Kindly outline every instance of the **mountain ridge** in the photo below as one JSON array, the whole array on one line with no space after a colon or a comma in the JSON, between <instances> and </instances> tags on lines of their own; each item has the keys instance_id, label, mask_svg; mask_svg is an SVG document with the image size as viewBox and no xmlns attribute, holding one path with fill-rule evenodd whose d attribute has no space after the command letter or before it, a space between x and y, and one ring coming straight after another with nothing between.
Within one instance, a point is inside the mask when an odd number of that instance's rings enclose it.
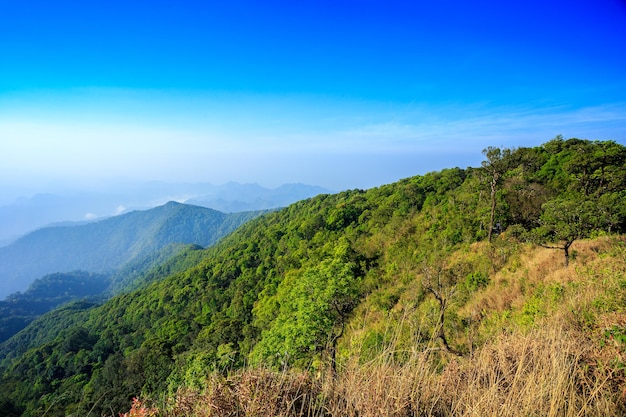
<instances>
[{"instance_id":1,"label":"mountain ridge","mask_svg":"<svg viewBox=\"0 0 626 417\"><path fill-rule=\"evenodd\" d=\"M188 200L204 196L203 206L225 212L252 211L282 207L303 198L308 198L320 193L330 193L325 188L303 184L286 184L275 189L268 188L255 184L242 184L234 182L218 185L207 183L167 183L154 181L137 183L129 181L113 186L96 186L90 191L61 191L35 194L29 197L20 197L0 204L0 245L5 246L25 234L54 223L70 221L99 220L133 210L145 210L159 206L171 200L191 204ZM254 190L252 199L245 191ZM289 190L286 197L283 192Z\"/></svg>"},{"instance_id":2,"label":"mountain ridge","mask_svg":"<svg viewBox=\"0 0 626 417\"><path fill-rule=\"evenodd\" d=\"M172 243L192 243L202 246L209 246L244 222L263 212L248 212L233 214L228 214L207 208L173 202L145 211L138 210L101 220L84 224L41 228L19 239L8 246L0 248L0 277L4 284L0 297L4 297L14 292L26 289L29 283L48 273L82 270L108 274L128 262Z\"/></svg>"}]
</instances>

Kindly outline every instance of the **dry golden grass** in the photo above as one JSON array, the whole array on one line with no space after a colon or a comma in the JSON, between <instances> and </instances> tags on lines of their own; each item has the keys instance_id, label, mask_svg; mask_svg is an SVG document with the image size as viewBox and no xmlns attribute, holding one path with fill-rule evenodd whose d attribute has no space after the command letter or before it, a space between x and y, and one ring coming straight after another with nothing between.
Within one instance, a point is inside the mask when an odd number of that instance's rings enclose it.
<instances>
[{"instance_id":1,"label":"dry golden grass","mask_svg":"<svg viewBox=\"0 0 626 417\"><path fill-rule=\"evenodd\" d=\"M620 400L610 390L607 382L610 378L610 374L589 367L593 355L591 347L578 336L568 334L562 330L546 328L526 335L513 335L502 338L481 348L476 355L458 374L460 388L452 415L467 416L573 416L586 415L591 416L614 415Z\"/></svg>"},{"instance_id":2,"label":"dry golden grass","mask_svg":"<svg viewBox=\"0 0 626 417\"><path fill-rule=\"evenodd\" d=\"M166 415L191 417L200 416L312 416L345 417L410 416L456 417L483 416L573 416L608 416L625 414L623 391L625 385L614 385L614 370L599 366L593 343L576 334L571 334L559 328L542 328L524 335L518 334L503 336L484 346L469 357L442 358L443 353L433 349L414 353L408 361L398 364L385 355L365 365L354 362L345 366L336 376L317 378L306 372L274 372L263 369L250 369L239 372L229 378L212 377L205 392L180 391L174 405Z\"/></svg>"},{"instance_id":3,"label":"dry golden grass","mask_svg":"<svg viewBox=\"0 0 626 417\"><path fill-rule=\"evenodd\" d=\"M314 381L307 372L300 371L276 372L265 369L255 369L236 373L227 378L214 374L207 382L207 388L201 392L190 390L180 389L176 396L174 405L166 415L171 416L225 416L267 417L272 416L282 417L310 415L311 407L321 391L320 384Z\"/></svg>"},{"instance_id":4,"label":"dry golden grass","mask_svg":"<svg viewBox=\"0 0 626 417\"><path fill-rule=\"evenodd\" d=\"M517 258L512 260L491 277L492 285L476 294L459 312L463 315L480 319L486 316L521 309L535 289L542 287L557 286L567 289L568 293L560 302L569 305L568 309L561 306L552 310L549 314L559 314L574 310L589 310L591 304L608 294L624 291L619 286L619 281L626 279L626 255L623 237L606 237L597 239L576 241L572 247L575 257L568 268L564 268L562 252L528 245L519 245ZM611 257L603 256L608 252L613 250L617 252ZM613 310L620 306L612 306Z\"/></svg>"}]
</instances>

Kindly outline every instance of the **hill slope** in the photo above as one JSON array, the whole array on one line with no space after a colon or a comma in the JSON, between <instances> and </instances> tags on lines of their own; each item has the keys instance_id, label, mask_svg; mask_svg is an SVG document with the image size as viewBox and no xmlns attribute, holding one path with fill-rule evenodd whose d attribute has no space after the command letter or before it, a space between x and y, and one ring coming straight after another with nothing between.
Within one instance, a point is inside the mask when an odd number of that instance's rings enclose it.
<instances>
[{"instance_id":1,"label":"hill slope","mask_svg":"<svg viewBox=\"0 0 626 417\"><path fill-rule=\"evenodd\" d=\"M621 398L625 383L623 352L626 345L623 290L626 284L623 236L591 237L625 232L626 148L613 143L555 139L539 147L488 151L482 168L444 170L373 189L319 196L252 220L203 254L196 265L88 310L67 310L42 325L42 332L61 329L60 334L15 355L5 354L0 385L6 415L98 415L127 410L134 395L149 398L170 415L253 415L255 407L268 415L467 415L556 415L602 415L625 412ZM569 251L570 264L566 269L563 254Z\"/></svg>"},{"instance_id":2,"label":"hill slope","mask_svg":"<svg viewBox=\"0 0 626 417\"><path fill-rule=\"evenodd\" d=\"M70 273L57 273L47 275L35 281L26 292L13 294L5 300L0 302L0 344L22 329L36 317L49 311L65 303L76 299L80 299L103 294L110 284L109 276L93 274L81 271L74 271Z\"/></svg>"},{"instance_id":3,"label":"hill slope","mask_svg":"<svg viewBox=\"0 0 626 417\"><path fill-rule=\"evenodd\" d=\"M16 291L23 291L37 278L49 273L79 270L101 273L114 271L129 262L155 252L172 243L192 243L203 246L211 245L246 221L260 214L259 212L228 214L205 208L171 202L165 205L149 210L132 212L97 222L77 226L51 227L40 229L25 236L6 247L0 248L0 279L2 283L0 299Z\"/></svg>"}]
</instances>

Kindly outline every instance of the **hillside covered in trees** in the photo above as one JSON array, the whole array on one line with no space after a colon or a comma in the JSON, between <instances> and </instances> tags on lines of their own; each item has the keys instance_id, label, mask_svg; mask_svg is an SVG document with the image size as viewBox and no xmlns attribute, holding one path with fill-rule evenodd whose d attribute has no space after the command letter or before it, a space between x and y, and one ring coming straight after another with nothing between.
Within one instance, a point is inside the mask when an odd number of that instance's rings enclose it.
<instances>
[{"instance_id":1,"label":"hillside covered in trees","mask_svg":"<svg viewBox=\"0 0 626 417\"><path fill-rule=\"evenodd\" d=\"M0 278L3 284L0 293L0 299L14 292L26 290L33 281L47 274L80 270L98 273L112 273L132 262L136 262L161 250L169 245L181 243L208 246L216 242L246 221L262 213L258 211L227 214L206 208L172 202L149 210L135 211L88 224L46 227L30 233L8 246L0 248Z\"/></svg>"},{"instance_id":2,"label":"hillside covered in trees","mask_svg":"<svg viewBox=\"0 0 626 417\"><path fill-rule=\"evenodd\" d=\"M606 415L626 413L623 396L626 388L626 238L626 148L618 143L556 138L539 147L511 149L487 148L482 167L446 169L372 189L317 196L252 220L208 250L188 249L172 257L138 290L119 295L100 305L74 304L44 315L0 347L0 413L5 416L108 416L130 410L128 415L209 415L422 416L473 415Z\"/></svg>"},{"instance_id":3,"label":"hillside covered in trees","mask_svg":"<svg viewBox=\"0 0 626 417\"><path fill-rule=\"evenodd\" d=\"M109 285L109 277L105 275L94 274L81 271L75 271L68 273L57 273L47 275L35 281L26 292L13 294L0 302L0 344L25 327L36 317L72 300L86 298L103 294Z\"/></svg>"}]
</instances>

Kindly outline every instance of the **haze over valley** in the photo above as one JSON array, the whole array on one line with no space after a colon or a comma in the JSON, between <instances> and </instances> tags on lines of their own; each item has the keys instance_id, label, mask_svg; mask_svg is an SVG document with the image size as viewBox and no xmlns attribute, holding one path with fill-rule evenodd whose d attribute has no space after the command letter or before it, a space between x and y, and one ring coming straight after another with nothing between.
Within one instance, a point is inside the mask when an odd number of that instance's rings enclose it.
<instances>
[{"instance_id":1,"label":"haze over valley","mask_svg":"<svg viewBox=\"0 0 626 417\"><path fill-rule=\"evenodd\" d=\"M145 210L173 201L206 207L226 213L270 209L284 207L299 200L332 191L321 187L302 184L284 184L272 189L266 188L256 184L241 184L233 182L217 185L206 183L187 184L183 183L145 182L126 181L94 186L83 189L54 189L53 192L19 196L11 198L9 193L4 193L4 199L0 206L0 247L8 244L19 237L40 227L67 222L74 223L94 221L135 210Z\"/></svg>"}]
</instances>

